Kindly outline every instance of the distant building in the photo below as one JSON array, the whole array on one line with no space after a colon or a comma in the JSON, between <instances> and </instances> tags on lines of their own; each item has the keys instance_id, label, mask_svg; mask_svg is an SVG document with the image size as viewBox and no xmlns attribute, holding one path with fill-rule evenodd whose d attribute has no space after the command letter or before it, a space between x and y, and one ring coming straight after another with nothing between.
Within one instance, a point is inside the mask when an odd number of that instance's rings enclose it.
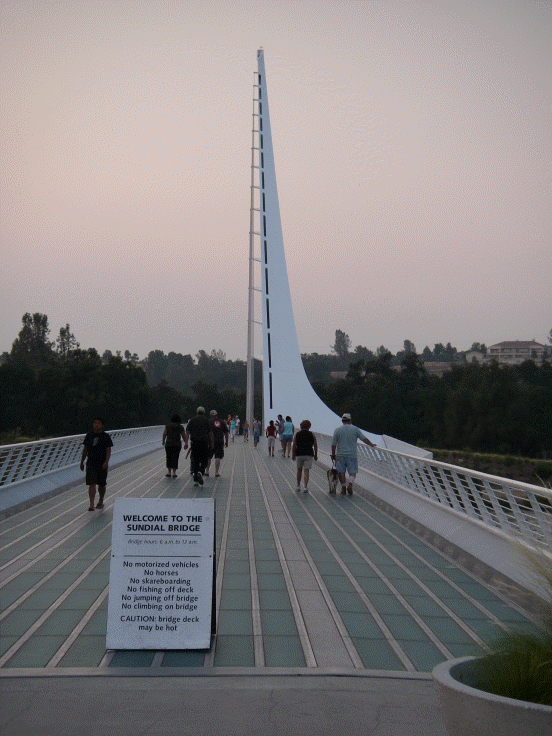
<instances>
[{"instance_id":1,"label":"distant building","mask_svg":"<svg viewBox=\"0 0 552 736\"><path fill-rule=\"evenodd\" d=\"M488 347L486 361L496 360L500 364L515 365L520 364L527 360L531 360L537 363L542 363L543 357L548 354L548 347L533 340L531 341L506 341L495 344Z\"/></svg>"}]
</instances>

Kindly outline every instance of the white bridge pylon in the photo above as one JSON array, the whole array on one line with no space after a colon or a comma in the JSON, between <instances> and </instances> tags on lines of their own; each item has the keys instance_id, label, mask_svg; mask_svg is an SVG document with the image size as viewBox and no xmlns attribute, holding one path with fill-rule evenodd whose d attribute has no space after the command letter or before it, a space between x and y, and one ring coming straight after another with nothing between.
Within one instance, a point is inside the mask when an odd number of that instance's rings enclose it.
<instances>
[{"instance_id":1,"label":"white bridge pylon","mask_svg":"<svg viewBox=\"0 0 552 736\"><path fill-rule=\"evenodd\" d=\"M313 431L331 435L334 429L341 424L341 418L320 399L312 387L303 367L298 341L292 305L286 262L279 206L265 73L264 53L261 48L257 53L258 69L254 83L252 153L250 234L247 404L247 420L251 421L253 410L253 379L254 325L262 323L263 357L263 420L265 424L279 414L291 416L296 427L305 419L311 420ZM415 447L389 437L363 430L368 438L378 446L418 455L426 453ZM262 320L254 319L260 308ZM354 406L351 410L354 424Z\"/></svg>"}]
</instances>

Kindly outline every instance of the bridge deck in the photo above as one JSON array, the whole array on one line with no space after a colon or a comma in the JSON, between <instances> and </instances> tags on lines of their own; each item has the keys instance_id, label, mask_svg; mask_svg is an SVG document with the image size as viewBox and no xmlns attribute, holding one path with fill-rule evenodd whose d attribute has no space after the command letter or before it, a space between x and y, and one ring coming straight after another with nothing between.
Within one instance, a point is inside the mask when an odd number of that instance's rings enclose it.
<instances>
[{"instance_id":1,"label":"bridge deck","mask_svg":"<svg viewBox=\"0 0 552 736\"><path fill-rule=\"evenodd\" d=\"M264 446L255 449L240 438L228 448L219 478L207 477L203 488L194 487L183 459L178 479L165 478L163 450L111 470L105 510L89 514L86 487L81 484L1 521L0 528L3 533L0 587L3 604L0 674L177 674L182 667L188 675L252 669L256 672L365 674L369 669L424 677L439 661L476 653L505 627L534 628L536 624L519 609L457 567L454 562L385 515L359 493L347 498L328 496L325 469L319 464L311 471L310 494L295 492L295 463L278 455L269 459ZM217 502L217 636L210 651L106 651L105 644L113 498L117 497L188 498L213 495Z\"/></svg>"}]
</instances>

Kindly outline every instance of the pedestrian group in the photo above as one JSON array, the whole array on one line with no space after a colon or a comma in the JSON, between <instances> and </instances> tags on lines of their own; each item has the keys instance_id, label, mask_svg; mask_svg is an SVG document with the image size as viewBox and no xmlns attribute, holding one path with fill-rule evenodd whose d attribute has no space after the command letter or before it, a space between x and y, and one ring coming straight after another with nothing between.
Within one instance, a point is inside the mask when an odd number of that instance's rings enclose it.
<instances>
[{"instance_id":1,"label":"pedestrian group","mask_svg":"<svg viewBox=\"0 0 552 736\"><path fill-rule=\"evenodd\" d=\"M178 414L172 415L163 432L162 441L166 455L166 478L176 478L180 453L183 447L187 452L186 458L190 457L190 471L195 486L204 486L204 478L209 476L213 458L214 462L215 477L220 477L220 466L230 438L233 443L240 434L240 418L229 414L227 420L220 419L216 410L211 410L209 419L201 405L184 427ZM318 459L318 444L309 419L302 420L297 432L290 416L277 415L276 420L270 420L264 432L267 439L268 457L275 457L276 440L280 439L282 458L290 458L296 462L296 491L307 493L311 468ZM104 508L108 469L113 443L110 436L104 430L104 418L94 417L92 430L84 438L80 466L82 471L86 468L85 482L88 486L89 498L89 511ZM336 428L332 435L331 459L339 478L342 496L353 494L353 486L358 470L357 448L359 440L372 448L376 446L352 422L351 414L345 412L342 416L342 425ZM254 416L251 427L254 449L258 447L262 431L261 420ZM249 423L245 420L242 425L244 441L249 442ZM335 488L330 487L330 493L335 493ZM95 504L96 490L99 497Z\"/></svg>"}]
</instances>

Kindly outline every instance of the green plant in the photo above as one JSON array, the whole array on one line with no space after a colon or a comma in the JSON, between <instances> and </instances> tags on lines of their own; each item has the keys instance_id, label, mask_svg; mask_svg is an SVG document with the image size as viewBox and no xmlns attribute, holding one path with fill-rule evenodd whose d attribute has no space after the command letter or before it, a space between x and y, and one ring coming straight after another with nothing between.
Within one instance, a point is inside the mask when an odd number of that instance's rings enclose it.
<instances>
[{"instance_id":1,"label":"green plant","mask_svg":"<svg viewBox=\"0 0 552 736\"><path fill-rule=\"evenodd\" d=\"M502 635L494 644L493 651L479 660L474 675L474 681L479 689L501 696L539 704L552 705L552 556L546 552L519 546L519 549L532 578L537 580L544 595L542 615L544 630L538 633L514 631Z\"/></svg>"},{"instance_id":2,"label":"green plant","mask_svg":"<svg viewBox=\"0 0 552 736\"><path fill-rule=\"evenodd\" d=\"M510 632L495 643L495 651L481 659L478 669L479 675L476 679L476 686L480 689L501 696L541 704L552 705L552 630L537 634L525 632Z\"/></svg>"}]
</instances>

